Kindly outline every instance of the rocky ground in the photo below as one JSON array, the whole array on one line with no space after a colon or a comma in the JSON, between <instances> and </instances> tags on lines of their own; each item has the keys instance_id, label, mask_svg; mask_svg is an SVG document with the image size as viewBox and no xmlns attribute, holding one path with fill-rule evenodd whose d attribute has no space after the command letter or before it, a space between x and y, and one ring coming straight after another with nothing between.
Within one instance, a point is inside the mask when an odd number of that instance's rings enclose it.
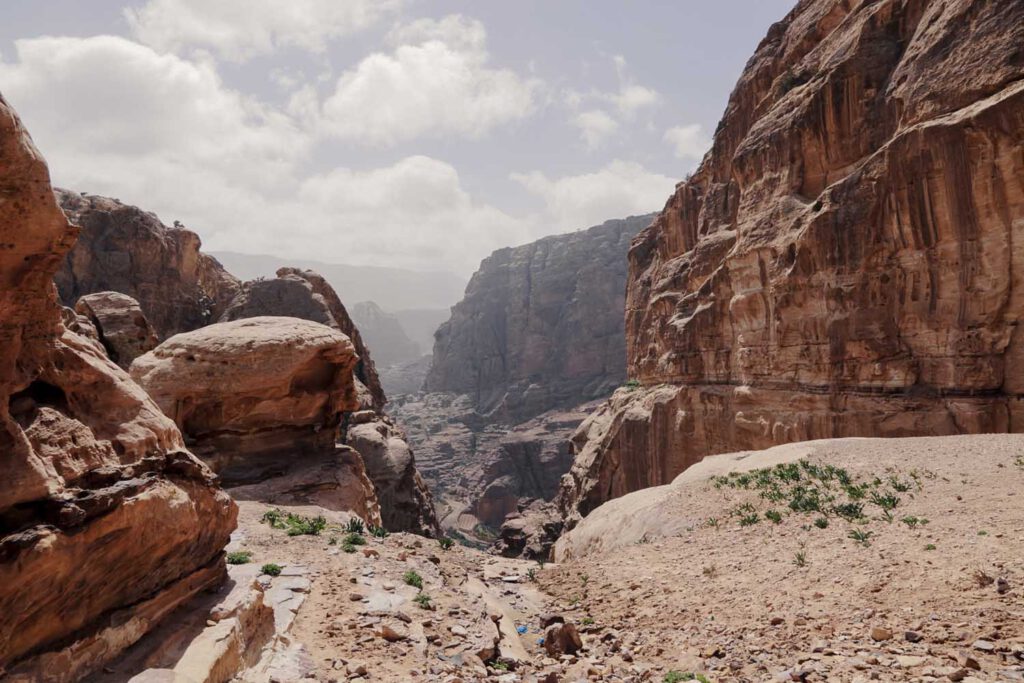
<instances>
[{"instance_id":1,"label":"rocky ground","mask_svg":"<svg viewBox=\"0 0 1024 683\"><path fill-rule=\"evenodd\" d=\"M816 442L709 458L669 486L637 492L591 514L558 547L560 563L540 563L494 557L457 545L445 550L439 542L409 534L361 535L365 543L346 547L345 515L308 507L282 510L306 516L326 515L328 526L317 535L290 535L261 521L269 505L241 501L239 526L229 551L251 553L249 566L282 565L287 589L303 592L285 644L291 655L273 677L264 670L242 677L248 681L644 681L1024 681L1024 505L1024 436L992 436L889 440L856 439ZM792 509L793 489L818 490L817 509ZM860 519L846 506L861 503ZM864 494L851 501L850 486Z\"/></svg>"}]
</instances>

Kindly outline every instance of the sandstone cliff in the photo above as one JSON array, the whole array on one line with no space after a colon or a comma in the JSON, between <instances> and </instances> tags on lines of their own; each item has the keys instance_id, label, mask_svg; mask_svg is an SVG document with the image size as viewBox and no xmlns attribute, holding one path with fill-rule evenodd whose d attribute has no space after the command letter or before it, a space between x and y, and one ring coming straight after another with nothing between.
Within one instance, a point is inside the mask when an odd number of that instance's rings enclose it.
<instances>
[{"instance_id":1,"label":"sandstone cliff","mask_svg":"<svg viewBox=\"0 0 1024 683\"><path fill-rule=\"evenodd\" d=\"M515 423L557 407L570 407L592 399L606 396L625 379L625 347L622 317L627 266L624 256L631 238L651 221L651 215L610 221L587 230L545 238L523 246L498 250L484 260L470 281L464 298L453 308L451 318L437 330L431 369L425 384L425 391L469 394L479 411Z\"/></svg>"},{"instance_id":2,"label":"sandstone cliff","mask_svg":"<svg viewBox=\"0 0 1024 683\"><path fill-rule=\"evenodd\" d=\"M56 195L61 206L71 221L80 227L80 239L67 254L54 278L62 301L68 306L74 306L80 295L113 290L135 298L162 340L181 331L188 331L216 321L237 292L239 283L212 257L200 251L201 243L197 234L181 227L167 227L153 214L113 199L58 189Z\"/></svg>"},{"instance_id":3,"label":"sandstone cliff","mask_svg":"<svg viewBox=\"0 0 1024 683\"><path fill-rule=\"evenodd\" d=\"M406 362L419 358L425 351L412 341L396 316L386 312L372 301L357 302L352 308L352 315L374 350L382 365L389 365Z\"/></svg>"},{"instance_id":4,"label":"sandstone cliff","mask_svg":"<svg viewBox=\"0 0 1024 683\"><path fill-rule=\"evenodd\" d=\"M373 483L384 526L393 531L409 531L431 535L439 530L430 493L417 469L414 456L401 431L384 411L386 399L373 361L359 331L332 287L316 272L291 268L280 268L275 279L260 279L244 283L238 295L226 308L221 320L235 320L264 315L291 316L324 324L345 334L351 341L358 358L354 367L357 402L342 414L340 440L358 452Z\"/></svg>"},{"instance_id":5,"label":"sandstone cliff","mask_svg":"<svg viewBox=\"0 0 1024 683\"><path fill-rule=\"evenodd\" d=\"M123 369L127 370L134 359L158 345L157 336L137 301L126 295L116 292L99 292L80 297L75 305L75 312L88 320L96 331L97 340L101 342L108 356Z\"/></svg>"},{"instance_id":6,"label":"sandstone cliff","mask_svg":"<svg viewBox=\"0 0 1024 683\"><path fill-rule=\"evenodd\" d=\"M180 433L139 386L107 358L100 345L66 328L51 279L78 233L55 203L46 165L7 102L0 98L0 285L0 470L0 613L0 677L14 681L73 681L105 665L191 596L218 584L224 577L223 549L235 525L236 507L215 484L212 473L184 449ZM73 312L65 317L77 327Z\"/></svg>"},{"instance_id":7,"label":"sandstone cliff","mask_svg":"<svg viewBox=\"0 0 1024 683\"><path fill-rule=\"evenodd\" d=\"M772 27L738 82L703 164L669 199L664 210L632 244L626 318L629 376L644 386L621 391L576 434L579 455L561 494L562 511L572 520L610 498L665 482L706 455L826 437L934 435L1024 430L1021 314L1024 223L1024 6L1020 2L803 0L785 19Z\"/></svg>"}]
</instances>

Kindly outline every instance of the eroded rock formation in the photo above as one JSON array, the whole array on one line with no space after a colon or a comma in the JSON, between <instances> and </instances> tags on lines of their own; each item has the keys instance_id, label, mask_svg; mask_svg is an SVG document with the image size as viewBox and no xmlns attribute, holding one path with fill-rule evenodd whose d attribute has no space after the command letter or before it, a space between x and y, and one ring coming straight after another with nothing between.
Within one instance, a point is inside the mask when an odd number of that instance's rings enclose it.
<instances>
[{"instance_id":1,"label":"eroded rock formation","mask_svg":"<svg viewBox=\"0 0 1024 683\"><path fill-rule=\"evenodd\" d=\"M197 234L179 226L167 227L153 214L113 199L59 189L56 194L61 206L71 221L80 227L79 240L67 254L54 277L62 302L73 307L81 295L114 290L137 300L146 316L162 340L181 331L189 331L216 321L237 292L239 284L214 258L200 251L201 243Z\"/></svg>"},{"instance_id":2,"label":"eroded rock formation","mask_svg":"<svg viewBox=\"0 0 1024 683\"><path fill-rule=\"evenodd\" d=\"M370 343L382 365L389 365L406 362L419 358L425 351L412 341L396 316L386 312L372 301L357 302L352 308L352 315Z\"/></svg>"},{"instance_id":3,"label":"eroded rock formation","mask_svg":"<svg viewBox=\"0 0 1024 683\"><path fill-rule=\"evenodd\" d=\"M515 424L557 407L565 408L608 395L625 379L623 322L619 312L623 310L627 265L624 257L631 239L652 220L650 215L610 221L586 230L549 237L520 247L500 249L484 260L467 287L464 299L453 308L451 318L437 330L431 369L424 390L470 395L480 413L493 415Z\"/></svg>"},{"instance_id":4,"label":"eroded rock formation","mask_svg":"<svg viewBox=\"0 0 1024 683\"><path fill-rule=\"evenodd\" d=\"M131 373L181 429L189 445L230 487L267 482L264 492L269 502L281 495L329 507L352 510L371 523L380 523L377 501L359 455L335 446L343 413L359 407L352 370L357 361L353 343L344 334L318 323L288 317L258 317L211 325L192 332L176 335L132 363ZM325 478L323 471L335 473Z\"/></svg>"},{"instance_id":5,"label":"eroded rock formation","mask_svg":"<svg viewBox=\"0 0 1024 683\"><path fill-rule=\"evenodd\" d=\"M1024 339L1021 333L1024 203L1024 5L1020 2L803 0L783 21L773 26L739 80L706 158L696 173L670 197L664 211L632 244L626 321L629 373L644 388L623 390L576 435L580 452L560 502L570 521L609 498L640 488L664 483L706 455L827 437L936 435L1024 430L1022 407Z\"/></svg>"},{"instance_id":6,"label":"eroded rock formation","mask_svg":"<svg viewBox=\"0 0 1024 683\"><path fill-rule=\"evenodd\" d=\"M138 302L126 295L116 292L101 292L82 296L75 305L76 313L86 318L96 331L96 338L100 341L109 357L123 369L127 370L134 359L154 348L158 343L157 335L145 316Z\"/></svg>"},{"instance_id":7,"label":"eroded rock formation","mask_svg":"<svg viewBox=\"0 0 1024 683\"><path fill-rule=\"evenodd\" d=\"M384 411L386 400L374 363L359 331L332 287L319 275L311 271L283 267L277 271L277 278L249 281L223 313L223 320L235 320L264 315L292 316L321 323L340 331L351 339L358 359L354 368L357 404L348 408L342 419L340 439L360 454L375 488L384 524L389 530L436 534L438 527L430 492L416 468L416 460L401 431Z\"/></svg>"},{"instance_id":8,"label":"eroded rock formation","mask_svg":"<svg viewBox=\"0 0 1024 683\"><path fill-rule=\"evenodd\" d=\"M185 450L180 433L139 386L107 358L100 345L66 328L51 279L77 236L55 201L46 166L14 112L0 97L0 321L0 547L0 675L11 681L74 681L106 664L192 595L218 584L224 577L223 549L236 523L236 507L215 484L212 472ZM77 325L73 312L65 318Z\"/></svg>"}]
</instances>

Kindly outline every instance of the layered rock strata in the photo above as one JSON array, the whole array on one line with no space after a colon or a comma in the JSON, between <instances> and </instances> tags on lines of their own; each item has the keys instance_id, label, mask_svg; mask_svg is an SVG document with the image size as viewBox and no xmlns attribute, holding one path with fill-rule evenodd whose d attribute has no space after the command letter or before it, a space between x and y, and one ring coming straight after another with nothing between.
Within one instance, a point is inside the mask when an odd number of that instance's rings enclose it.
<instances>
[{"instance_id":1,"label":"layered rock strata","mask_svg":"<svg viewBox=\"0 0 1024 683\"><path fill-rule=\"evenodd\" d=\"M0 98L0 289L0 470L0 607L0 677L13 681L74 681L104 666L193 595L222 581L225 572L222 550L235 526L237 510L229 497L216 486L212 472L185 450L180 432L128 375L109 360L98 343L69 330L62 321L76 322L74 314L62 314L51 279L78 234L55 202L47 167L12 109Z\"/></svg>"},{"instance_id":2,"label":"layered rock strata","mask_svg":"<svg viewBox=\"0 0 1024 683\"><path fill-rule=\"evenodd\" d=\"M554 408L566 408L609 395L625 379L623 319L627 264L625 258L630 240L652 220L650 215L610 221L586 230L549 237L520 247L500 249L484 260L467 287L465 297L453 308L451 317L436 333L432 365L423 389L429 392L447 392L470 395L478 411L514 425Z\"/></svg>"},{"instance_id":3,"label":"layered rock strata","mask_svg":"<svg viewBox=\"0 0 1024 683\"><path fill-rule=\"evenodd\" d=\"M264 483L267 500L290 496L297 500L354 511L370 523L379 523L380 517L376 496L358 454L335 446L343 413L359 408L353 370L358 360L351 340L340 332L325 325L295 318L265 316L212 325L175 336L133 362L130 374L154 398L162 410L180 427L192 449L231 487ZM249 488L249 495L260 493Z\"/></svg>"},{"instance_id":4,"label":"layered rock strata","mask_svg":"<svg viewBox=\"0 0 1024 683\"><path fill-rule=\"evenodd\" d=\"M662 212L631 246L626 321L629 375L644 388L622 391L576 434L579 456L563 488L560 505L571 521L608 499L639 488L663 484L706 455L830 437L935 435L1022 430L1024 336L1020 333L1024 224L1024 7L1019 2L803 0L784 20L773 26L739 79L706 158L692 178L679 185Z\"/></svg>"},{"instance_id":5,"label":"layered rock strata","mask_svg":"<svg viewBox=\"0 0 1024 683\"><path fill-rule=\"evenodd\" d=\"M71 221L81 227L79 240L66 255L54 278L62 301L72 307L82 295L107 291L119 292L136 299L161 339L215 322L238 291L239 283L212 257L200 251L201 242L197 234L180 226L167 227L153 214L114 199L59 189L56 194L60 205Z\"/></svg>"}]
</instances>

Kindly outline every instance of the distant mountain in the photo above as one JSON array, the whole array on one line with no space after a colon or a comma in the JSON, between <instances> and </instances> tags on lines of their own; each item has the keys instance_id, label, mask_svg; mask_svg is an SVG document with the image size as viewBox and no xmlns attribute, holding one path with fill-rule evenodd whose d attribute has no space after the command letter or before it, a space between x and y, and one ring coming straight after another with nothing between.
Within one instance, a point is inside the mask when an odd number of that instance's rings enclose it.
<instances>
[{"instance_id":1,"label":"distant mountain","mask_svg":"<svg viewBox=\"0 0 1024 683\"><path fill-rule=\"evenodd\" d=\"M372 353L377 365L384 366L419 359L423 354L418 344L411 340L396 316L382 310L374 301L363 301L349 307L350 315L363 336Z\"/></svg>"},{"instance_id":2,"label":"distant mountain","mask_svg":"<svg viewBox=\"0 0 1024 683\"><path fill-rule=\"evenodd\" d=\"M443 309L447 318L447 309L462 298L467 282L463 277L445 271L418 271L394 268L331 263L266 255L254 255L226 252L210 252L231 273L244 281L260 277L274 277L278 268L288 266L314 270L328 281L344 302L373 301L385 310L418 309ZM432 338L424 350L429 351L433 342Z\"/></svg>"},{"instance_id":3,"label":"distant mountain","mask_svg":"<svg viewBox=\"0 0 1024 683\"><path fill-rule=\"evenodd\" d=\"M410 339L419 346L422 354L431 354L434 343L434 334L441 325L449 319L452 311L448 308L441 309L409 309L397 310L392 312Z\"/></svg>"}]
</instances>

